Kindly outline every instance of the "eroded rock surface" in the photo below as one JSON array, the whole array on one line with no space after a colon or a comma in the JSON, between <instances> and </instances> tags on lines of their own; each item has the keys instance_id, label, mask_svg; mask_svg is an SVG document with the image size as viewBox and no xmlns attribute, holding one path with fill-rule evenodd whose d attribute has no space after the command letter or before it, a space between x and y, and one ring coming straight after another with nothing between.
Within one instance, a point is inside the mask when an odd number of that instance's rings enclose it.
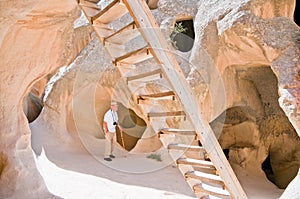
<instances>
[{"instance_id":1,"label":"eroded rock surface","mask_svg":"<svg viewBox=\"0 0 300 199\"><path fill-rule=\"evenodd\" d=\"M300 131L297 125L299 120L297 111L299 83L298 73L299 67L299 44L300 28L292 21L295 1L246 1L233 2L229 1L217 2L200 1L198 11L195 20L195 29L197 33L193 50L190 58L193 68L189 76L195 79L197 72L202 75L208 88L218 87L213 74L219 73L222 77L226 96L223 101L210 102L214 108L219 110L205 110L206 118L212 119L225 109L230 110L234 107L238 107L245 112L236 110L233 116L230 111L225 120L225 125L220 140L222 146L231 148L229 155L229 160L240 164L247 168L247 162L249 167L256 160L264 161L267 156L258 158L257 154L270 154L272 173L271 180L281 188L285 188L294 177L298 171L300 160L297 152L299 144L299 138L296 132ZM245 156L244 149L251 147L256 152ZM219 94L210 89L208 95L214 99ZM194 89L196 93L201 93L201 87L195 85ZM206 104L205 98L199 98L201 104ZM232 119L232 115L235 119L227 125L228 117ZM213 106L222 102L224 106ZM260 171L260 163L255 168ZM277 103L280 97L280 104ZM211 60L209 62L202 60ZM266 68L270 67L272 71ZM252 154L256 154L253 158Z\"/></svg>"},{"instance_id":2,"label":"eroded rock surface","mask_svg":"<svg viewBox=\"0 0 300 199\"><path fill-rule=\"evenodd\" d=\"M273 0L263 1L259 0L221 1L181 1L159 0L158 9L152 11L156 17L168 40L176 19L193 18L196 35L192 51L182 53L171 47L178 59L186 77L193 89L205 116L215 130L223 149L229 150L228 156L231 163L238 165L245 171L262 174L260 180L267 181L260 166L269 157L272 170L268 177L280 187L285 188L296 174L299 167L299 132L300 127L299 90L299 27L292 21L295 4L294 0L277 1ZM48 1L43 0L25 2L1 1L0 40L1 80L6 83L0 85L0 119L2 126L0 133L0 162L1 186L0 196L5 198L28 197L34 195L40 197L51 197L45 189L44 185L35 168L30 145L30 132L27 121L22 109L25 96L31 91L41 97L42 80L49 74L54 74L60 66L68 66L65 76L55 83L52 91L45 102L45 107L39 119L48 125L58 139L69 146L84 143L80 138L80 134L102 138L101 130L102 116L109 107L110 99L116 99L126 107L135 111L138 117L142 117L139 108L130 100L132 96L119 73L111 64L96 38L90 44L85 50L78 54L90 38L90 28L86 26L74 27L74 22L81 15L75 1ZM156 149L161 146L157 139L149 138L146 142L138 142L134 151L145 152ZM159 91L163 87L167 87L167 83L162 81L157 84L147 84L145 91ZM150 108L157 109L163 107L173 111L182 108L175 102L170 104L163 103ZM169 119L165 122L170 126L176 127L183 124L182 120ZM78 56L74 63L69 65L76 55ZM127 116L122 119L130 124ZM147 128L145 131L151 134L152 130ZM40 153L42 149L36 149L35 153ZM137 72L144 72L142 68ZM31 88L37 86L36 91ZM30 190L24 194L24 190Z\"/></svg>"},{"instance_id":3,"label":"eroded rock surface","mask_svg":"<svg viewBox=\"0 0 300 199\"><path fill-rule=\"evenodd\" d=\"M68 65L72 60L84 46L89 39L89 28L80 28L74 29L73 25L75 20L81 15L75 1L45 1L28 1L24 2L14 1L1 1L0 6L1 13L0 46L1 73L0 98L0 121L1 125L0 136L1 171L0 190L0 198L27 198L36 197L47 198L51 197L36 169L30 143L30 132L27 120L23 112L22 107L23 101L26 95L30 92L31 88L38 80L51 73L59 67L64 65ZM80 43L75 42L80 39Z\"/></svg>"}]
</instances>

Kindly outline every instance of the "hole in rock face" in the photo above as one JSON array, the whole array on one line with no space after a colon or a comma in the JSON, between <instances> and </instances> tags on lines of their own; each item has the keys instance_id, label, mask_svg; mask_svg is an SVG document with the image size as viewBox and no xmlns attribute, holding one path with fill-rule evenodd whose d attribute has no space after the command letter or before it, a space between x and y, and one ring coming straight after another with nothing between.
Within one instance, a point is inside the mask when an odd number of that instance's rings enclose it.
<instances>
[{"instance_id":1,"label":"hole in rock face","mask_svg":"<svg viewBox=\"0 0 300 199\"><path fill-rule=\"evenodd\" d=\"M274 177L274 173L272 169L272 166L270 160L270 153L265 160L261 165L262 170L264 171L269 181L273 182L275 185Z\"/></svg>"},{"instance_id":2,"label":"hole in rock face","mask_svg":"<svg viewBox=\"0 0 300 199\"><path fill-rule=\"evenodd\" d=\"M119 122L123 130L122 137L123 135L124 146L125 144L124 148L129 151L129 150L133 149L138 141L142 136L147 126L146 122L141 118L132 110L127 108L121 104L119 102L118 114L119 118ZM123 145L121 136L120 131L117 131L117 142L121 145Z\"/></svg>"},{"instance_id":3,"label":"hole in rock face","mask_svg":"<svg viewBox=\"0 0 300 199\"><path fill-rule=\"evenodd\" d=\"M123 120L122 123L122 127L125 128L132 128L136 126L137 124L137 116L131 109L127 110L129 111L129 113L125 115Z\"/></svg>"},{"instance_id":4,"label":"hole in rock face","mask_svg":"<svg viewBox=\"0 0 300 199\"><path fill-rule=\"evenodd\" d=\"M194 26L192 18L191 20L184 20L176 21L174 27L173 26L173 31L170 36L174 46L176 48L180 51L183 52L187 52L191 50L193 46L195 37Z\"/></svg>"},{"instance_id":5,"label":"hole in rock face","mask_svg":"<svg viewBox=\"0 0 300 199\"><path fill-rule=\"evenodd\" d=\"M278 92L278 83L277 78L270 67L264 66L259 67L250 67L248 68L238 67L234 70L230 69L232 72L228 73L228 78L234 79L231 81L227 80L230 84L230 88L237 88L240 90L234 91L227 91L235 100L239 98L239 102L234 101L238 106L228 108L225 113L222 114L210 124L216 135L217 136L227 158L230 151L237 147L242 149L235 153L235 156L229 157L229 161L235 161L235 158L243 157L242 161L251 164L251 161L262 161L255 166L258 171L262 169L266 174L267 178L273 183L280 188L285 188L294 178L297 174L299 167L300 158L297 152L300 150L300 143L299 138L294 128L280 106L278 102L279 97ZM259 154L254 157L253 154L257 154L257 152L268 153L267 159L255 159L258 157L264 157L264 154ZM216 133L222 121L224 124L220 131L220 136ZM245 153L250 147L253 153ZM234 82L239 86L233 86Z\"/></svg>"},{"instance_id":6,"label":"hole in rock face","mask_svg":"<svg viewBox=\"0 0 300 199\"><path fill-rule=\"evenodd\" d=\"M227 159L229 159L229 149L223 149L223 151Z\"/></svg>"},{"instance_id":7,"label":"hole in rock face","mask_svg":"<svg viewBox=\"0 0 300 199\"><path fill-rule=\"evenodd\" d=\"M40 97L35 95L33 92L31 92L24 98L23 105L23 110L27 118L29 123L34 121L39 115L43 107L43 105L42 101Z\"/></svg>"},{"instance_id":8,"label":"hole in rock face","mask_svg":"<svg viewBox=\"0 0 300 199\"><path fill-rule=\"evenodd\" d=\"M29 93L25 98L24 96L23 105L23 110L27 118L29 123L34 121L39 115L43 107L43 103L42 99L44 94L45 87L47 83L49 78L50 78L49 75L37 81L32 87Z\"/></svg>"},{"instance_id":9,"label":"hole in rock face","mask_svg":"<svg viewBox=\"0 0 300 199\"><path fill-rule=\"evenodd\" d=\"M300 26L300 1L298 1L300 0L296 1L296 5L294 13L294 20L297 25Z\"/></svg>"}]
</instances>

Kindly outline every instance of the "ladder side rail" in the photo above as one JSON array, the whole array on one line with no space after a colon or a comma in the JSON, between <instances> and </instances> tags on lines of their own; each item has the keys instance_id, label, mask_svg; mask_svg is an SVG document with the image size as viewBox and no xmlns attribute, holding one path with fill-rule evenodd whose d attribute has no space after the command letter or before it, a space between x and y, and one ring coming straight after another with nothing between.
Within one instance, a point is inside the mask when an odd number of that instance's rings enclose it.
<instances>
[{"instance_id":1,"label":"ladder side rail","mask_svg":"<svg viewBox=\"0 0 300 199\"><path fill-rule=\"evenodd\" d=\"M207 121L204 120L201 111L200 111L196 100L190 87L186 81L182 71L175 58L168 46L168 44L161 32L156 21L151 13L151 12L144 0L124 0L125 3L130 13L140 28L144 37L149 43L152 48L154 55L161 64L161 67L165 77L175 92L177 97L181 102L187 115L194 127L198 136L204 147L210 155L212 161L219 172L220 176L224 179L226 186L234 198L247 198L247 197L236 176L224 154L212 130Z\"/></svg>"}]
</instances>

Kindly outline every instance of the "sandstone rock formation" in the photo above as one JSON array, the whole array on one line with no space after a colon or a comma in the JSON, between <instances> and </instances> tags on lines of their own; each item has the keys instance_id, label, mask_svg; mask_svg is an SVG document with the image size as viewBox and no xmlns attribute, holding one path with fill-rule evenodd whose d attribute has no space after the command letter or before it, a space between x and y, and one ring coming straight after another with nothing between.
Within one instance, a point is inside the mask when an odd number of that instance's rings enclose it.
<instances>
[{"instance_id":1,"label":"sandstone rock formation","mask_svg":"<svg viewBox=\"0 0 300 199\"><path fill-rule=\"evenodd\" d=\"M156 136L143 141L141 149L137 149L136 145L145 132L150 131L150 129L146 129L146 122L131 110L126 107L130 102L131 95L125 82L121 77L119 71L115 68L106 55L103 47L94 34L93 39L85 49L79 54L74 62L67 68L61 69L60 78L53 84L51 83L52 88L44 103L45 105L43 111L39 117L39 124L47 126L54 135L61 142L72 147L83 144L91 154L96 153L90 146L89 136L98 139L103 139L104 135L102 127L104 113L109 109L111 100L113 99L119 102L119 122L123 129L124 145L125 150L132 150L135 146L134 152L148 152L158 148L161 146ZM118 133L118 140L121 146L123 144ZM49 125L49 121L58 121L53 125ZM151 147L146 146L147 142Z\"/></svg>"},{"instance_id":2,"label":"sandstone rock formation","mask_svg":"<svg viewBox=\"0 0 300 199\"><path fill-rule=\"evenodd\" d=\"M1 198L21 198L32 197L33 193L37 197L50 197L46 190L43 182L35 167L30 141L30 132L27 120L22 109L23 100L28 94L35 83L61 66L68 65L89 40L89 28L78 28L74 29L73 25L75 20L80 16L80 12L74 1L28 1L24 2L14 1L1 1L0 5L1 15L0 25L1 29L0 36L0 58L1 62L0 109L1 114L0 118L1 128L0 132L1 168L0 194Z\"/></svg>"},{"instance_id":3,"label":"sandstone rock formation","mask_svg":"<svg viewBox=\"0 0 300 199\"><path fill-rule=\"evenodd\" d=\"M162 28L168 30L172 28L174 21L180 19L183 14L185 18L194 17L195 31L196 36L192 51L184 54L191 65L185 65L184 71L189 71L187 78L194 89L195 94L198 98L201 108L218 136L223 149L229 149L229 159L231 163L237 163L246 168L253 167L259 172L269 159L270 173L267 177L280 188L285 188L297 173L300 161L298 153L299 138L296 131L299 135L299 113L297 113L299 101L298 93L299 87L299 28L293 21L295 1L264 1L248 0L235 2L229 1L198 1L199 6L195 17L190 8L190 4L186 2L178 6L185 8L177 12L168 0L160 0L158 9L172 17L166 19L162 23ZM245 156L245 150L255 151ZM171 35L167 30L165 36ZM185 9L190 11L184 13Z\"/></svg>"},{"instance_id":4,"label":"sandstone rock formation","mask_svg":"<svg viewBox=\"0 0 300 199\"><path fill-rule=\"evenodd\" d=\"M299 86L299 51L300 29L293 21L294 0L277 1L273 0L263 1L259 0L221 1L184 1L160 0L159 2L150 0L151 8L157 8L153 12L180 63L186 77L193 89L205 116L210 122L230 162L248 175L258 173L259 182L268 183L267 178L281 188L285 188L297 174L300 165L299 142L300 129ZM0 196L6 198L29 197L33 194L38 197L50 197L35 167L30 145L30 132L24 112L28 113L27 117L33 121L41 109L33 110L32 103L25 103L34 95L41 99L45 83L49 78L49 74L55 74L59 67L65 66L64 75L54 85L44 104L44 108L39 118L39 122L51 129L59 141L70 147L83 144L88 149L89 136L98 139L103 138L101 127L103 114L108 109L111 99L117 99L124 107L124 115L120 118L130 136L134 137L127 149L133 152L149 152L162 147L152 128L146 127L147 121L142 117L139 107L133 104L129 90L116 68L112 66L96 36L83 51L79 52L90 39L90 27L73 25L80 15L75 1L50 1L42 0L24 2L6 1L0 2L0 43L1 77L2 81L0 99L0 119L2 126L0 132ZM193 18L196 35L193 48L188 52L181 52L172 47L170 37L175 21ZM164 107L173 110L181 109L175 102L171 104L160 104L157 108ZM183 125L183 121L169 118L166 122L171 126ZM158 84L147 84L145 88L149 91L159 90ZM293 182L287 191L291 191L295 187ZM165 82L159 82L159 86L167 86ZM42 149L35 150L38 155Z\"/></svg>"},{"instance_id":5,"label":"sandstone rock formation","mask_svg":"<svg viewBox=\"0 0 300 199\"><path fill-rule=\"evenodd\" d=\"M274 174L273 182L284 189L297 173L300 160L297 154L299 139L296 133L300 129L297 125L297 107L298 99L296 90L299 90L298 72L299 68L299 28L293 21L294 1L279 2L275 1L245 1L235 2L223 1L221 7L220 2L200 1L195 21L196 36L195 43L190 60L196 71L200 72L209 88L217 87L211 67L216 67L223 80L226 93L224 104L226 109L233 107L240 109L234 113L229 111L229 115L225 118L225 133L229 130L234 136L230 139L224 134L220 137L221 145L231 148L242 147L253 147L260 151L263 141L265 149L265 153L269 153ZM214 65L206 65L204 61L208 57L213 60ZM280 105L287 115L279 108L277 91L282 99ZM232 118L233 113L235 119L227 126L228 117ZM210 94L214 99L217 94L210 89ZM214 114L218 113L221 109L207 112ZM252 157L250 153L241 163ZM286 110L291 111L292 106L293 116ZM206 117L215 118L213 114ZM235 157L229 157L232 162ZM288 92L289 98L284 97ZM240 117L245 119L236 121ZM287 158L289 153L292 158ZM265 67L271 67L271 71ZM213 106L218 108L223 106ZM249 121L253 121L250 126ZM235 140L235 144L230 141ZM290 143L287 147L286 142ZM272 74L272 70L276 77Z\"/></svg>"}]
</instances>

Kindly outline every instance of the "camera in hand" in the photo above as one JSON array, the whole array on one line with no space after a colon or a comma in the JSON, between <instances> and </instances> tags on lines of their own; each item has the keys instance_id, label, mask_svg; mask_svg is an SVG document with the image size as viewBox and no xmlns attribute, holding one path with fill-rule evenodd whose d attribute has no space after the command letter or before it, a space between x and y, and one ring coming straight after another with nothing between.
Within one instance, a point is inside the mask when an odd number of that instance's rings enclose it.
<instances>
[{"instance_id":1,"label":"camera in hand","mask_svg":"<svg viewBox=\"0 0 300 199\"><path fill-rule=\"evenodd\" d=\"M117 125L118 123L117 122L113 122L113 125Z\"/></svg>"}]
</instances>

